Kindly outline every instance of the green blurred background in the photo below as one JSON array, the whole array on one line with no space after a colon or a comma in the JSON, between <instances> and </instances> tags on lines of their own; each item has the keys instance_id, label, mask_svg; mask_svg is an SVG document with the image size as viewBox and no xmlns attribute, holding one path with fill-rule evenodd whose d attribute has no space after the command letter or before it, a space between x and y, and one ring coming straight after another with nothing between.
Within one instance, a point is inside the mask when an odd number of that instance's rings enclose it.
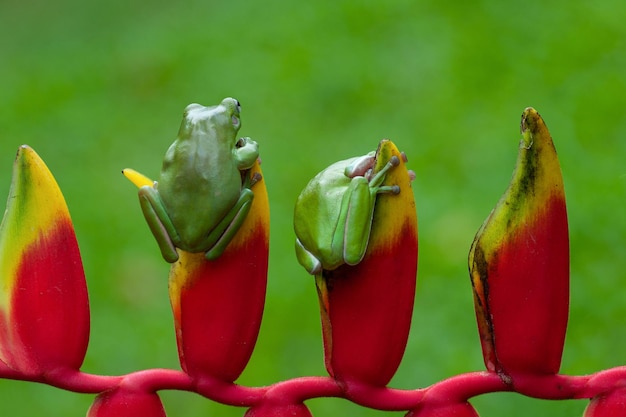
<instances>
[{"instance_id":1,"label":"green blurred background","mask_svg":"<svg viewBox=\"0 0 626 417\"><path fill-rule=\"evenodd\" d=\"M517 154L520 115L526 106L538 108L553 134L564 172L570 219L572 262L571 314L562 373L583 374L626 363L625 241L626 151L626 4L622 1L487 1L467 2L413 1L358 2L348 1L288 2L284 0L153 2L59 0L55 2L6 0L0 2L0 195L8 193L13 156L23 142L33 146L54 173L69 203L84 260L92 306L92 334L84 371L105 374L119 374L150 367L178 367L167 290L168 266L163 262L138 207L136 188L119 173L127 166L157 178L163 153L176 135L184 106L192 102L215 104L227 95L237 97L243 105L241 133L259 141L270 198L272 227L268 295L265 316L256 351L240 382L258 386L297 376L324 374L317 302L313 282L293 257L292 209L296 197L309 178L331 162L372 150L381 138L390 138L405 152L417 177L413 184L420 225L420 264L413 327L405 358L391 386L402 388L423 387L455 374L483 368L465 259L473 236L508 184ZM94 398L25 382L0 381L0 416L83 416ZM489 394L471 400L482 416L581 416L587 401L543 401L512 394ZM194 394L168 391L161 394L170 416L241 416L245 410L218 405ZM360 416L403 415L365 409L339 399L317 399L307 402L316 416Z\"/></svg>"}]
</instances>

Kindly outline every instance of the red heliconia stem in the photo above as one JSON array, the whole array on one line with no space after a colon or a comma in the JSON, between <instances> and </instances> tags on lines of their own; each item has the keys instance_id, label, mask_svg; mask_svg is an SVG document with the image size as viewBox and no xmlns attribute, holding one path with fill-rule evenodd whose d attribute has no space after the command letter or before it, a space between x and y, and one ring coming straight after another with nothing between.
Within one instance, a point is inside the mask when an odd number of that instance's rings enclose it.
<instances>
[{"instance_id":1,"label":"red heliconia stem","mask_svg":"<svg viewBox=\"0 0 626 417\"><path fill-rule=\"evenodd\" d=\"M461 402L459 403L428 404L411 411L405 415L407 417L479 417L477 412L469 402Z\"/></svg>"},{"instance_id":2,"label":"red heliconia stem","mask_svg":"<svg viewBox=\"0 0 626 417\"><path fill-rule=\"evenodd\" d=\"M95 393L112 392L126 386L134 394L148 394L163 390L183 390L197 393L219 403L241 407L260 409L284 409L283 406L298 405L312 398L329 397L345 398L355 403L368 408L391 411L413 410L414 414L418 412L439 413L447 409L447 405L456 405L449 410L465 409L463 404L473 397L492 392L513 391L534 398L557 400L593 398L590 412L604 413L606 408L615 408L614 399L623 397L619 392L626 381L626 367L618 367L583 376L522 374L514 376L515 387L505 383L498 374L491 372L473 372L454 376L422 389L406 390L372 385L357 381L351 381L344 385L330 377L304 377L281 381L265 387L246 387L210 377L195 379L181 371L166 369L150 369L119 376L92 375L68 369L54 371L37 381L70 391L82 393ZM0 366L0 377L21 380L33 380L26 376ZM589 416L603 416L606 414L589 414Z\"/></svg>"}]
</instances>

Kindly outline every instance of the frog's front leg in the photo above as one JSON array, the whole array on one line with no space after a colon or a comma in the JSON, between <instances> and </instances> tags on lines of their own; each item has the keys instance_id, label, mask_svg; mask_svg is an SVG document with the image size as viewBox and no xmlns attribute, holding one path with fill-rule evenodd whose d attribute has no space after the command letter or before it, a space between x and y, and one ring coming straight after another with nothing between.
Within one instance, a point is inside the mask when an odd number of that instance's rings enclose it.
<instances>
[{"instance_id":1,"label":"frog's front leg","mask_svg":"<svg viewBox=\"0 0 626 417\"><path fill-rule=\"evenodd\" d=\"M179 242L179 236L167 212L157 189L152 186L142 186L139 190L139 198L142 211L151 231L155 238L161 251L163 257L167 262L172 263L176 262L179 256L176 250L176 246L175 242Z\"/></svg>"},{"instance_id":2,"label":"frog's front leg","mask_svg":"<svg viewBox=\"0 0 626 417\"><path fill-rule=\"evenodd\" d=\"M206 237L206 245L209 249L205 252L205 257L211 261L219 258L235 235L245 220L251 208L254 195L252 191L248 188L243 188L237 202Z\"/></svg>"},{"instance_id":3,"label":"frog's front leg","mask_svg":"<svg viewBox=\"0 0 626 417\"><path fill-rule=\"evenodd\" d=\"M235 146L234 154L234 158L237 164L238 169L243 172L249 170L254 164L257 160L259 156L258 144L249 137L241 137L237 142Z\"/></svg>"}]
</instances>

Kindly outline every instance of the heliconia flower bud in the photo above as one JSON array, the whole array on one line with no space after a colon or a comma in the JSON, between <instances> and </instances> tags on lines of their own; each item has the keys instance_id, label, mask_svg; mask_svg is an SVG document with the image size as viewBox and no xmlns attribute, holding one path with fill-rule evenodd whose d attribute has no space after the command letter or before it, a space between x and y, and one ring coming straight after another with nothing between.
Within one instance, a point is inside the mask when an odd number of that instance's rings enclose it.
<instances>
[{"instance_id":1,"label":"heliconia flower bud","mask_svg":"<svg viewBox=\"0 0 626 417\"><path fill-rule=\"evenodd\" d=\"M438 404L428 404L411 411L404 417L480 417L477 412L469 402L464 402L462 403Z\"/></svg>"},{"instance_id":2,"label":"heliconia flower bud","mask_svg":"<svg viewBox=\"0 0 626 417\"><path fill-rule=\"evenodd\" d=\"M116 389L99 394L87 412L87 417L167 417L161 401L157 393L126 390L122 388L116 388Z\"/></svg>"},{"instance_id":3,"label":"heliconia flower bud","mask_svg":"<svg viewBox=\"0 0 626 417\"><path fill-rule=\"evenodd\" d=\"M49 371L62 368L79 369L85 356L89 337L89 306L87 290L80 254L69 212L62 194L54 178L40 157L29 147L24 145L19 148L14 165L12 181L5 215L0 228L0 346L0 360L9 367L25 375L35 378Z\"/></svg>"},{"instance_id":4,"label":"heliconia flower bud","mask_svg":"<svg viewBox=\"0 0 626 417\"><path fill-rule=\"evenodd\" d=\"M539 114L533 108L527 108L522 115L521 126L522 137L516 167L510 185L475 237L469 255L469 267L474 294L475 308L484 360L488 370L499 373L508 383L512 373L553 374L559 372L568 318L569 298L569 249L568 226L563 181L555 148L548 130Z\"/></svg>"},{"instance_id":5,"label":"heliconia flower bud","mask_svg":"<svg viewBox=\"0 0 626 417\"><path fill-rule=\"evenodd\" d=\"M321 314L326 367L330 375L341 381L358 381L369 385L384 386L389 382L397 370L403 356L409 333L414 301L417 267L417 220L410 176L405 164L405 158L391 141L385 140L379 144L374 172L380 171L395 155L400 163L386 175L384 185L399 185L400 194L380 194L377 198L368 247L363 260L355 266L343 265L331 271L324 270L316 278Z\"/></svg>"},{"instance_id":6,"label":"heliconia flower bud","mask_svg":"<svg viewBox=\"0 0 626 417\"><path fill-rule=\"evenodd\" d=\"M626 413L626 389L621 388L598 396L592 399L584 411L583 417L623 417Z\"/></svg>"},{"instance_id":7,"label":"heliconia flower bud","mask_svg":"<svg viewBox=\"0 0 626 417\"><path fill-rule=\"evenodd\" d=\"M262 403L262 404L254 406L247 410L243 417L313 417L310 411L303 403L295 404L268 404Z\"/></svg>"},{"instance_id":8,"label":"heliconia flower bud","mask_svg":"<svg viewBox=\"0 0 626 417\"><path fill-rule=\"evenodd\" d=\"M202 253L190 253L179 251L180 259L172 265L169 282L170 299L174 317L180 362L184 371L195 377L207 375L227 381L235 381L248 363L256 342L264 308L267 277L269 238L269 207L265 181L261 180L253 184L254 200L245 221L222 255L214 261L208 261ZM258 161L248 175L262 174Z\"/></svg>"}]
</instances>

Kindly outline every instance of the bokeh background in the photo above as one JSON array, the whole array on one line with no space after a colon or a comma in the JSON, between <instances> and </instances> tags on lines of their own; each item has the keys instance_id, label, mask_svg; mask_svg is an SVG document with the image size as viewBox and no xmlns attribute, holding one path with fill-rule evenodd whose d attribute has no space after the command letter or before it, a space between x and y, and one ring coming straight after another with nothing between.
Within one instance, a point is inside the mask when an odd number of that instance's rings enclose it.
<instances>
[{"instance_id":1,"label":"bokeh background","mask_svg":"<svg viewBox=\"0 0 626 417\"><path fill-rule=\"evenodd\" d=\"M483 368L465 259L473 236L508 184L516 158L520 115L526 106L538 108L552 132L564 171L571 229L572 279L571 313L562 373L583 374L626 363L626 255L626 163L626 4L622 1L413 1L357 2L349 0L286 2L282 0L153 2L59 0L55 2L4 0L0 3L0 195L7 195L15 150L24 142L34 147L56 176L69 204L84 259L92 308L92 334L84 371L115 375L148 367L178 367L167 289L168 266L163 262L138 207L135 187L119 173L128 166L157 178L163 153L176 135L184 106L192 102L215 104L228 95L238 98L243 105L241 133L260 142L264 173L270 193L272 232L267 306L257 348L240 382L258 386L297 376L324 374L317 301L313 282L293 257L292 209L296 197L311 176L332 162L373 150L380 138L390 138L405 152L417 177L413 184L420 225L420 265L412 332L403 363L391 386L402 388L423 387L455 374ZM29 383L0 380L0 416L83 416L94 398ZM550 402L500 392L471 400L482 416L581 416L585 400ZM162 394L169 416L241 416L245 410L216 404L194 394L168 391ZM317 416L364 416L403 415L365 409L340 399L315 399L307 403Z\"/></svg>"}]
</instances>

